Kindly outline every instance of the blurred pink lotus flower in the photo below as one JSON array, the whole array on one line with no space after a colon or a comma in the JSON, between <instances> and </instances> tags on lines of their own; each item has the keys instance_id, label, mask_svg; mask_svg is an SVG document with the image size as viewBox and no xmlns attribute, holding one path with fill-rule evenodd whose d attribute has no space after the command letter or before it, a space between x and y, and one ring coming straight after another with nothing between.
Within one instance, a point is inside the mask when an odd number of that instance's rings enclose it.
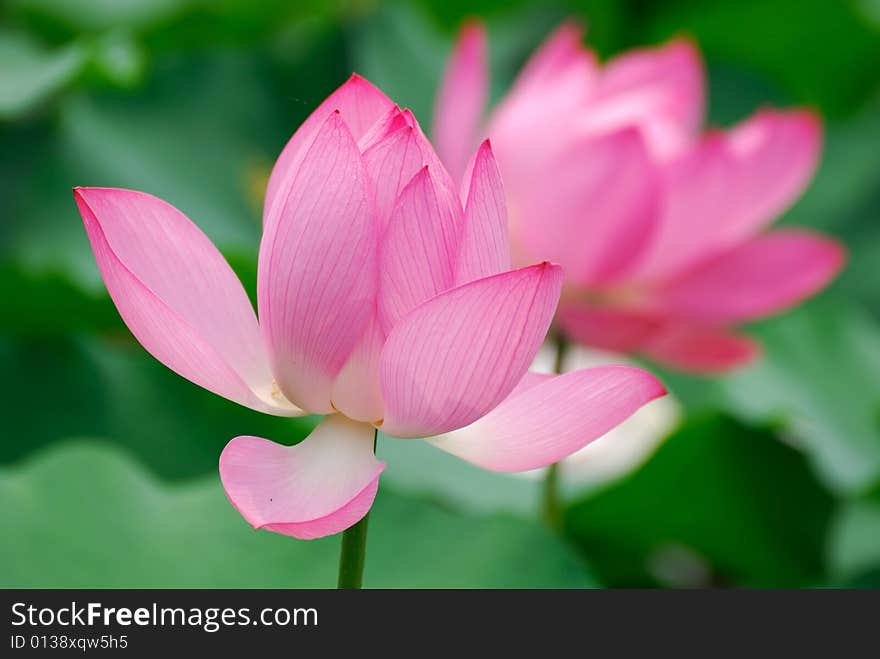
<instances>
[{"instance_id":1,"label":"blurred pink lotus flower","mask_svg":"<svg viewBox=\"0 0 880 659\"><path fill-rule=\"evenodd\" d=\"M458 191L411 114L398 108L370 83L355 75L316 109L289 141L275 165L266 194L258 273L258 319L242 285L211 241L179 210L148 194L123 189L77 188L74 192L103 280L124 321L143 346L167 367L204 388L255 410L282 416L328 415L303 442L291 447L254 437L236 437L220 457L220 475L229 500L251 525L304 539L339 533L361 519L372 505L384 465L374 454L374 429L395 437L427 437L439 447L492 470L526 470L554 462L599 437L665 391L655 378L640 369L622 366L585 369L554 378L526 373L552 321L562 286L561 268L546 262L510 271L504 195L491 149L483 143L475 158L462 209ZM454 431L467 426L480 430L474 440L462 443Z\"/></svg>"},{"instance_id":2,"label":"blurred pink lotus flower","mask_svg":"<svg viewBox=\"0 0 880 659\"><path fill-rule=\"evenodd\" d=\"M548 258L565 268L565 285L557 325L577 342L620 352L639 353L679 369L713 373L744 363L757 354L756 344L732 328L738 323L763 317L791 306L820 290L836 275L845 259L842 247L828 238L800 229L763 230L798 198L814 174L820 152L820 121L811 111L762 109L729 131L700 132L704 102L703 70L695 47L686 40L674 40L660 47L627 52L600 66L594 54L582 45L582 29L567 22L540 47L484 124L481 120L487 90L486 37L482 26L473 22L463 28L438 95L434 127L437 149L454 178L466 172L468 154L480 135L490 136L507 192L514 263Z\"/></svg>"}]
</instances>

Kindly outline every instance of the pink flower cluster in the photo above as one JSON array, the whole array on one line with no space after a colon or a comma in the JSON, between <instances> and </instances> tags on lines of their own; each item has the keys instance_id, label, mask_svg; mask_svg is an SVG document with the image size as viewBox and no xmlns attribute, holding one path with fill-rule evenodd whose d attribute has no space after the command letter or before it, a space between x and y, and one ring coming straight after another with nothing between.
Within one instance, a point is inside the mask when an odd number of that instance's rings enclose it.
<instances>
[{"instance_id":1,"label":"pink flower cluster","mask_svg":"<svg viewBox=\"0 0 880 659\"><path fill-rule=\"evenodd\" d=\"M565 284L557 322L569 337L581 343L627 353L638 353L675 368L713 373L742 364L754 356L759 346L736 330L736 325L778 312L817 292L837 274L844 260L843 247L827 238L805 230L787 228L767 231L767 227L798 198L814 174L820 153L821 121L811 111L763 109L730 130L702 130L705 96L702 64L693 44L679 39L657 48L631 51L602 64L582 43L582 30L574 23L564 24L540 47L487 119L482 121L487 90L486 35L476 22L465 26L452 56L436 104L434 135L439 153L455 178L464 175L471 148L482 136L490 137L504 180L510 214L511 247L515 263L549 258L565 269Z\"/></svg>"}]
</instances>

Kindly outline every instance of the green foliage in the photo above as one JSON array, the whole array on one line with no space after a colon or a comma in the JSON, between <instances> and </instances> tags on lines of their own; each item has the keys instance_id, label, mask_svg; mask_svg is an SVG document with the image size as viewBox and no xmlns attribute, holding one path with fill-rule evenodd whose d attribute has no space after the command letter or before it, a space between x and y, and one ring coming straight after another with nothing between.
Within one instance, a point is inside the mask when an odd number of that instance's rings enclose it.
<instances>
[{"instance_id":1,"label":"green foliage","mask_svg":"<svg viewBox=\"0 0 880 659\"><path fill-rule=\"evenodd\" d=\"M122 323L108 296L103 292L92 294L83 291L74 285L68 277L57 273L37 275L29 274L11 264L0 264L0 298L5 302L0 307L0 332L18 336L41 336L60 335L85 330L106 330L119 328Z\"/></svg>"},{"instance_id":2,"label":"green foliage","mask_svg":"<svg viewBox=\"0 0 880 659\"><path fill-rule=\"evenodd\" d=\"M256 254L259 236L259 195L249 199L249 168L256 169L256 176L270 166L266 135L276 136L280 120L270 98L253 81L262 74L258 64L249 58L218 56L207 59L190 60L182 65L169 63L148 87L134 94L108 92L70 96L61 104L57 132L52 143L45 145L46 157L32 164L33 170L20 173L21 184L11 198L11 211L27 217L29 221L17 223L8 239L9 256L35 272L63 272L82 287L99 290L101 286L71 194L72 186L87 184L143 189L171 201L194 219L217 244L228 251ZM224 112L211 111L222 106Z\"/></svg>"},{"instance_id":3,"label":"green foliage","mask_svg":"<svg viewBox=\"0 0 880 659\"><path fill-rule=\"evenodd\" d=\"M864 492L880 480L880 328L857 310L829 299L811 304L777 320L768 321L754 332L763 342L767 355L752 367L739 371L721 382L726 401L739 415L755 422L776 422L811 456L815 469L832 488L845 493Z\"/></svg>"},{"instance_id":4,"label":"green foliage","mask_svg":"<svg viewBox=\"0 0 880 659\"><path fill-rule=\"evenodd\" d=\"M834 503L812 474L804 458L794 450L780 443L772 433L753 429L725 418L707 418L692 422L668 439L648 462L631 475L571 506L566 515L566 530L580 543L603 582L618 585L644 585L667 578L667 585L737 584L776 587L809 585L823 575L823 543ZM674 557L684 550L705 562L709 572L695 584L688 583L688 566L678 569ZM666 554L674 556L671 569L663 565Z\"/></svg>"},{"instance_id":5,"label":"green foliage","mask_svg":"<svg viewBox=\"0 0 880 659\"><path fill-rule=\"evenodd\" d=\"M307 542L250 529L227 502L216 476L169 488L149 477L125 453L102 442L61 443L21 467L0 471L0 497L5 502L0 515L0 533L5 538L0 549L0 585L7 587L290 587L325 588L334 586L339 541L333 537ZM430 504L382 490L371 515L365 584L371 587L590 587L593 583L576 558L564 544L536 525L507 517L458 516Z\"/></svg>"},{"instance_id":6,"label":"green foliage","mask_svg":"<svg viewBox=\"0 0 880 659\"><path fill-rule=\"evenodd\" d=\"M851 113L871 98L878 88L877 67L880 62L880 33L854 7L855 3L847 1L806 0L716 0L710 3L699 0L669 0L665 2L637 2L646 29L638 37L649 40L660 40L678 33L688 33L698 40L710 61L733 62L753 70L777 84L796 101L819 106L828 116L842 116Z\"/></svg>"},{"instance_id":7,"label":"green foliage","mask_svg":"<svg viewBox=\"0 0 880 659\"><path fill-rule=\"evenodd\" d=\"M11 9L34 18L39 18L69 27L74 30L94 32L123 25L129 27L145 27L172 18L190 4L196 4L191 0L126 0L122 2L111 0L11 0Z\"/></svg>"},{"instance_id":8,"label":"green foliage","mask_svg":"<svg viewBox=\"0 0 880 659\"><path fill-rule=\"evenodd\" d=\"M877 168L875 143L880 136L880 107L875 101L849 122L828 124L822 161L815 180L800 201L784 217L781 223L829 232L843 241L849 251L847 267L831 289L794 310L756 324L746 330L761 341L765 351L761 360L724 378L706 379L668 373L664 377L692 411L721 408L749 422L776 425L810 456L816 471L829 487L842 494L858 494L880 483L880 298L875 269L880 255L880 234L876 220L880 215L880 172Z\"/></svg>"},{"instance_id":9,"label":"green foliage","mask_svg":"<svg viewBox=\"0 0 880 659\"><path fill-rule=\"evenodd\" d=\"M234 435L249 434L268 437L290 445L302 439L314 426L310 419L285 419L261 414L224 400L184 380L154 360L123 331L101 339L0 339L0 364L8 385L0 402L0 409L5 425L4 441L0 443L0 463L10 463L68 436L99 436L109 438L165 479L181 479L215 472L221 449Z\"/></svg>"},{"instance_id":10,"label":"green foliage","mask_svg":"<svg viewBox=\"0 0 880 659\"><path fill-rule=\"evenodd\" d=\"M445 506L460 510L514 513L529 517L537 516L541 484L539 479L483 470L419 440L401 440L380 436L377 453L388 465L382 479L397 490L439 502Z\"/></svg>"},{"instance_id":11,"label":"green foliage","mask_svg":"<svg viewBox=\"0 0 880 659\"><path fill-rule=\"evenodd\" d=\"M55 49L45 48L29 34L2 30L0 34L0 120L11 119L23 114L32 107L44 101L51 95L71 82L83 68L86 56L83 46L77 42Z\"/></svg>"},{"instance_id":12,"label":"green foliage","mask_svg":"<svg viewBox=\"0 0 880 659\"><path fill-rule=\"evenodd\" d=\"M358 71L376 83L401 105L410 108L426 130L430 128L435 96L445 63L452 47L454 30L445 30L433 22L428 12L410 5L389 5L361 22L353 43L353 60ZM504 93L522 63L540 43L541 39L561 21L563 14L525 6L503 15L491 14L486 18L490 36L489 51L493 99ZM464 12L463 18L472 16Z\"/></svg>"},{"instance_id":13,"label":"green foliage","mask_svg":"<svg viewBox=\"0 0 880 659\"><path fill-rule=\"evenodd\" d=\"M61 273L82 288L94 291L102 288L70 193L74 185L103 185L141 189L169 200L190 216L226 254L255 263L258 244L263 191L273 160L307 109L312 107L340 80L323 80L318 91L308 85L298 89L297 108L288 112L288 95L277 98L270 90L279 76L284 83L288 74L272 66L265 57L229 53L158 62L156 72L146 88L133 92L106 91L69 95L60 105L57 125L38 130L29 127L9 136L18 151L40 154L20 161L10 155L7 210L20 220L5 228L0 253L30 273Z\"/></svg>"},{"instance_id":14,"label":"green foliage","mask_svg":"<svg viewBox=\"0 0 880 659\"><path fill-rule=\"evenodd\" d=\"M674 393L682 399L691 413L720 408L748 423L775 427L810 457L816 472L829 488L843 495L859 494L875 486L880 478L880 326L863 311L837 295L829 294L798 309L749 328L747 332L761 341L764 351L761 359L724 377L709 379L665 371L664 378Z\"/></svg>"},{"instance_id":15,"label":"green foliage","mask_svg":"<svg viewBox=\"0 0 880 659\"><path fill-rule=\"evenodd\" d=\"M852 502L840 510L836 517L830 538L829 551L829 560L834 576L834 582L854 587L880 588L880 511L880 498L876 497Z\"/></svg>"},{"instance_id":16,"label":"green foliage","mask_svg":"<svg viewBox=\"0 0 880 659\"><path fill-rule=\"evenodd\" d=\"M354 40L354 56L358 72L377 84L402 107L410 108L420 122L428 128L427 117L431 117L431 109L449 45L424 19L422 14L407 5L393 11L380 12L369 19ZM408 53L405 57L400 56L402 52Z\"/></svg>"}]
</instances>

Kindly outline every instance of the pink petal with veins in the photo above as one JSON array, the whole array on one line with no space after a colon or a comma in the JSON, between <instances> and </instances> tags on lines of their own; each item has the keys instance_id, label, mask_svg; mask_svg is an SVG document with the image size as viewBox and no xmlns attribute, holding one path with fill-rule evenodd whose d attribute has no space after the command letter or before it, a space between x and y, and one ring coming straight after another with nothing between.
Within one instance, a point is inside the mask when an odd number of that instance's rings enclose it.
<instances>
[{"instance_id":1,"label":"pink petal with veins","mask_svg":"<svg viewBox=\"0 0 880 659\"><path fill-rule=\"evenodd\" d=\"M493 408L510 393L523 376L544 339L558 301L562 282L561 269L548 262L474 281L441 294L416 308L396 325L386 341L381 360L381 378L385 408L384 433L400 437L424 437L447 432L471 423Z\"/></svg>"},{"instance_id":2,"label":"pink petal with veins","mask_svg":"<svg viewBox=\"0 0 880 659\"><path fill-rule=\"evenodd\" d=\"M476 279L500 273L510 269L510 246L508 232L508 218L503 185L488 139L479 148L473 162L468 168L470 175L466 189L466 201L461 249L456 270L456 283L461 284Z\"/></svg>"},{"instance_id":3,"label":"pink petal with veins","mask_svg":"<svg viewBox=\"0 0 880 659\"><path fill-rule=\"evenodd\" d=\"M338 111L350 129L355 141L361 139L373 125L395 107L394 103L370 82L354 73L348 80L322 102L300 126L283 149L274 166L268 183L264 205L264 226L272 223L278 216L280 209L288 195L288 190L296 176L303 159L316 134L331 113Z\"/></svg>"},{"instance_id":4,"label":"pink petal with veins","mask_svg":"<svg viewBox=\"0 0 880 659\"><path fill-rule=\"evenodd\" d=\"M366 329L374 310L377 283L376 226L373 197L364 164L353 137L339 113L332 113L324 123L302 160L302 164L276 222L265 226L260 251L258 275L258 304L263 332L270 349L273 369L281 389L289 399L313 413L332 412L331 393L333 382Z\"/></svg>"},{"instance_id":5,"label":"pink petal with veins","mask_svg":"<svg viewBox=\"0 0 880 659\"><path fill-rule=\"evenodd\" d=\"M257 410L283 416L296 416L304 413L279 395L273 396L273 376L253 307L238 278L208 238L176 208L149 194L129 190L105 188L75 188L74 194L97 262L106 286L124 321L135 336L153 356L180 375L217 394Z\"/></svg>"},{"instance_id":6,"label":"pink petal with veins","mask_svg":"<svg viewBox=\"0 0 880 659\"><path fill-rule=\"evenodd\" d=\"M442 193L439 185L426 165L413 179L400 195L379 248L380 284L378 313L382 329L387 335L399 320L421 303L452 287L459 246L460 209L457 201Z\"/></svg>"},{"instance_id":7,"label":"pink petal with veins","mask_svg":"<svg viewBox=\"0 0 880 659\"><path fill-rule=\"evenodd\" d=\"M523 471L541 467L557 462L602 436L630 416L647 402L665 394L665 390L658 380L644 370L629 366L605 366L574 371L559 376L545 376L538 381L531 379L525 387L519 388L490 412L469 426L431 440L435 446L484 468L494 471Z\"/></svg>"}]
</instances>

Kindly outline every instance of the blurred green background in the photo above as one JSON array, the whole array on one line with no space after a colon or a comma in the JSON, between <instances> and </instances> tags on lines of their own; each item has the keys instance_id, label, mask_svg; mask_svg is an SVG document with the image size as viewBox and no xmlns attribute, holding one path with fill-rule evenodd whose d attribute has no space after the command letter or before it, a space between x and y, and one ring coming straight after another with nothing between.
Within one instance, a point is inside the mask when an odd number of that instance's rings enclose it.
<instances>
[{"instance_id":1,"label":"blurred green background","mask_svg":"<svg viewBox=\"0 0 880 659\"><path fill-rule=\"evenodd\" d=\"M269 418L226 402L173 375L141 349L124 328L102 286L70 190L73 185L123 186L149 191L180 207L208 233L253 291L263 186L274 158L302 118L354 70L371 79L428 125L438 77L458 23L467 15L483 16L490 28L494 95L500 94L531 50L562 17L577 14L589 24L589 41L603 56L685 32L696 38L706 57L710 84L710 123L728 125L765 103L816 106L828 121L821 170L807 194L782 220L831 233L849 245L851 263L831 289L796 310L750 328L766 345L765 359L728 377L711 380L660 372L685 409L679 427L634 471L588 492L569 488L563 534L549 531L537 520L538 482L481 472L440 452L380 440L379 453L390 460L371 520L366 586L582 587L587 586L880 586L880 124L880 3L875 0L590 0L563 2L428 0L412 3L219 0L6 0L0 9L0 406L0 586L214 586L333 587L339 539L304 542L251 530L226 501L216 473L219 451L234 434L256 434L292 444L307 433L312 422Z\"/></svg>"}]
</instances>

